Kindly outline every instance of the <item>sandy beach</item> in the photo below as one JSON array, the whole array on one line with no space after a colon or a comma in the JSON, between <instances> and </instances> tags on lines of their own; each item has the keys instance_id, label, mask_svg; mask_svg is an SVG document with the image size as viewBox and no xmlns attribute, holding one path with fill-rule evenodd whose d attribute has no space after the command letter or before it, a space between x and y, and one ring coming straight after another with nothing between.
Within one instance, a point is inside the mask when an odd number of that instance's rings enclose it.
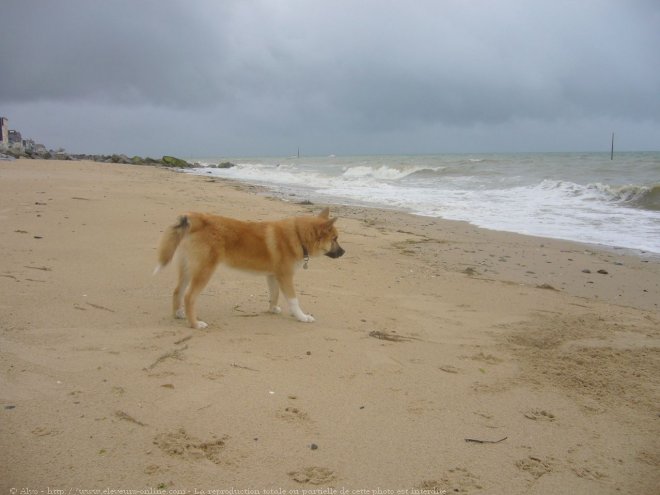
<instances>
[{"instance_id":1,"label":"sandy beach","mask_svg":"<svg viewBox=\"0 0 660 495\"><path fill-rule=\"evenodd\" d=\"M295 278L302 308L318 321L304 325L287 314L269 315L265 278L220 268L198 301L199 316L211 326L195 331L170 315L170 299L177 272L171 266L153 278L156 247L163 230L185 211L204 211L253 221L319 212L324 205L297 205L306 198L274 199L250 186L155 167L55 161L19 160L0 163L0 493L13 495L150 493L203 495L244 494L414 495L424 493L545 494L654 494L660 482L660 257L481 229L466 224L384 210L341 206L332 208L346 255L340 259L314 258Z\"/></svg>"}]
</instances>

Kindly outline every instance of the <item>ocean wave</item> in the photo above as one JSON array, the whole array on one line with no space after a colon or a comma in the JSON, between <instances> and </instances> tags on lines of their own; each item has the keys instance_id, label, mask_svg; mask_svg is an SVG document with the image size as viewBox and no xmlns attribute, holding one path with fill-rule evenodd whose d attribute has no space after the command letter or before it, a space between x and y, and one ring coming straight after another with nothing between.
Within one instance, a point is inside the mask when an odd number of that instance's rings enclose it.
<instances>
[{"instance_id":1,"label":"ocean wave","mask_svg":"<svg viewBox=\"0 0 660 495\"><path fill-rule=\"evenodd\" d=\"M304 185L317 183L322 184L324 179L321 174L313 171L302 173L293 166L285 164L275 164L275 165L259 163L238 163L234 167L223 169L217 169L209 167L203 167L190 169L189 173L200 174L208 174L232 179L252 182L265 185L271 184L284 185L288 184L305 186Z\"/></svg>"},{"instance_id":2,"label":"ocean wave","mask_svg":"<svg viewBox=\"0 0 660 495\"><path fill-rule=\"evenodd\" d=\"M465 177L469 178L499 175L502 173L490 167L484 168L483 164L487 160L479 159L469 159L435 166L425 164L414 165L410 164L404 165L400 164L394 165L360 165L343 168L342 178L351 180L360 179L370 179L390 181L396 181L404 179L439 178L444 176Z\"/></svg>"},{"instance_id":3,"label":"ocean wave","mask_svg":"<svg viewBox=\"0 0 660 495\"><path fill-rule=\"evenodd\" d=\"M637 208L655 211L660 211L660 183L651 186L639 185L633 185L613 186L597 183L588 185L588 188L593 189L606 196L609 200Z\"/></svg>"},{"instance_id":4,"label":"ocean wave","mask_svg":"<svg viewBox=\"0 0 660 495\"><path fill-rule=\"evenodd\" d=\"M567 181L550 180L546 179L537 188L544 190L559 190L561 194L572 197L589 201L598 201L606 203L613 203L625 206L654 211L660 211L660 183L649 186L645 185L636 185L632 184L624 185L611 185L599 183L593 183L585 186Z\"/></svg>"},{"instance_id":5,"label":"ocean wave","mask_svg":"<svg viewBox=\"0 0 660 495\"><path fill-rule=\"evenodd\" d=\"M399 167L393 167L384 165L380 166L373 166L362 165L345 168L342 177L349 179L353 179L372 178L380 180L387 180L391 181L396 180L421 172L434 172L436 169L424 167L411 166Z\"/></svg>"}]
</instances>

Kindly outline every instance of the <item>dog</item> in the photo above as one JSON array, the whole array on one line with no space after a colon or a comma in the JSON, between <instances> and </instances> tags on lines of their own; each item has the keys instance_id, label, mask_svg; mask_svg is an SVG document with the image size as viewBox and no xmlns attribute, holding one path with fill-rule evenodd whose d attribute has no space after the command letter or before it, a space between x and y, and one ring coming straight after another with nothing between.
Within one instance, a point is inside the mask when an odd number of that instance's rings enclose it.
<instances>
[{"instance_id":1,"label":"dog","mask_svg":"<svg viewBox=\"0 0 660 495\"><path fill-rule=\"evenodd\" d=\"M325 208L318 216L293 217L277 221L250 222L209 214L192 212L179 216L178 223L168 228L164 233L158 249L158 263L154 275L167 265L178 250L179 272L178 283L173 293L173 311L176 318L186 318L191 328L202 329L209 327L207 323L197 319L196 299L207 284L217 266L222 263L234 268L266 275L270 295L269 313L280 313L282 309L278 305L280 289L284 294L291 314L300 322L315 322L314 317L301 310L294 288L293 277L296 270L302 265L306 270L310 256L326 255L332 258L340 258L346 251L338 244L338 234L334 224L338 218L330 218L329 208Z\"/></svg>"}]
</instances>

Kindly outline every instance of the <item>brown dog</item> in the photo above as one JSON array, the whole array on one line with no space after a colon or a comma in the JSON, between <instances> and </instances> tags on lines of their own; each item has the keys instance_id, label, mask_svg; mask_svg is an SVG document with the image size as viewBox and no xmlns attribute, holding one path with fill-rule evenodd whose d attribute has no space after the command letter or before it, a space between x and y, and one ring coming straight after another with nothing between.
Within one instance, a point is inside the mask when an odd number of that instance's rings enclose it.
<instances>
[{"instance_id":1,"label":"brown dog","mask_svg":"<svg viewBox=\"0 0 660 495\"><path fill-rule=\"evenodd\" d=\"M329 219L329 209L325 208L318 216L297 217L267 222L247 222L214 215L191 212L180 217L178 223L165 231L158 250L158 264L154 274L169 263L178 248L179 266L179 280L173 295L173 310L176 318L187 318L191 328L203 329L209 325L197 319L195 304L196 298L206 285L218 264L223 263L231 267L266 274L270 293L270 312L280 313L282 309L277 305L280 288L287 300L291 314L303 322L314 322L314 317L301 311L293 284L294 271L303 263L306 269L309 257L322 254L336 259L345 253L337 241L338 235L334 224L337 218Z\"/></svg>"}]
</instances>

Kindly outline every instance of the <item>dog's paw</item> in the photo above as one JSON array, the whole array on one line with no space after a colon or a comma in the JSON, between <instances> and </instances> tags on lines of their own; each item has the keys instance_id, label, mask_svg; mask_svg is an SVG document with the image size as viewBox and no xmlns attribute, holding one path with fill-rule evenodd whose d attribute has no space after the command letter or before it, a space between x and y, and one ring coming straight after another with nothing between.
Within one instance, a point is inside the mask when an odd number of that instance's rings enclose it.
<instances>
[{"instance_id":1,"label":"dog's paw","mask_svg":"<svg viewBox=\"0 0 660 495\"><path fill-rule=\"evenodd\" d=\"M199 319L196 323L194 328L201 330L202 329L206 329L208 326L209 325L205 322L200 320Z\"/></svg>"},{"instance_id":2,"label":"dog's paw","mask_svg":"<svg viewBox=\"0 0 660 495\"><path fill-rule=\"evenodd\" d=\"M275 314L280 314L281 312L282 311L280 306L274 306L270 308L269 307L269 312Z\"/></svg>"},{"instance_id":3,"label":"dog's paw","mask_svg":"<svg viewBox=\"0 0 660 495\"><path fill-rule=\"evenodd\" d=\"M314 322L315 320L312 315L304 313L301 309L297 298L293 298L288 301L291 314L297 319L302 322Z\"/></svg>"},{"instance_id":4,"label":"dog's paw","mask_svg":"<svg viewBox=\"0 0 660 495\"><path fill-rule=\"evenodd\" d=\"M175 318L180 319L185 319L186 317L185 310L183 309L178 309L175 313Z\"/></svg>"}]
</instances>

